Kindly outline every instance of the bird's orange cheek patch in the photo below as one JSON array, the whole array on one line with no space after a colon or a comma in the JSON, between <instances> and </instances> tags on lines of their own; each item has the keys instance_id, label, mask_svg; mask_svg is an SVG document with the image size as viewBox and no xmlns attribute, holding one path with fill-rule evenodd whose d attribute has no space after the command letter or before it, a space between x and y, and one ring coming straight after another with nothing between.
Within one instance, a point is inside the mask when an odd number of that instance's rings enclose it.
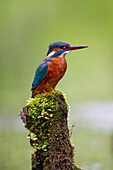
<instances>
[{"instance_id":1,"label":"bird's orange cheek patch","mask_svg":"<svg viewBox=\"0 0 113 170\"><path fill-rule=\"evenodd\" d=\"M52 50L55 52L55 53L61 50L62 49L56 48Z\"/></svg>"}]
</instances>

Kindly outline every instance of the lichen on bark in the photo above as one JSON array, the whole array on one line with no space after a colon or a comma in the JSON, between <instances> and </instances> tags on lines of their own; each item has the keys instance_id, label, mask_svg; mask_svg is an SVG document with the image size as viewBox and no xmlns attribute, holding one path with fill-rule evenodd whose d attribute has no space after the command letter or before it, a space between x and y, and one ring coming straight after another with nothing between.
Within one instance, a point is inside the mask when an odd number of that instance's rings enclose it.
<instances>
[{"instance_id":1,"label":"lichen on bark","mask_svg":"<svg viewBox=\"0 0 113 170\"><path fill-rule=\"evenodd\" d=\"M52 91L50 95L50 93L45 94L45 93L38 94L35 98L31 98L21 112L21 119L23 120L25 128L26 128L30 131L29 135L30 143L33 149L32 158L32 170L80 170L80 169L76 164L75 166L74 157L74 147L71 143L69 135L68 119L67 121L69 108L65 98L62 92L57 90L58 91Z\"/></svg>"}]
</instances>

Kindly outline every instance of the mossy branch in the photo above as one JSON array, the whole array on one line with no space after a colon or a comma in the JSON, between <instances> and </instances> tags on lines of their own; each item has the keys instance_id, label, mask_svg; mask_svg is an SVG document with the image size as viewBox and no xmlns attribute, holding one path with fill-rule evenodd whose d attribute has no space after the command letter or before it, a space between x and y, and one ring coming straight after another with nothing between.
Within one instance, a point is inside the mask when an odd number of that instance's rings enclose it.
<instances>
[{"instance_id":1,"label":"mossy branch","mask_svg":"<svg viewBox=\"0 0 113 170\"><path fill-rule=\"evenodd\" d=\"M74 148L71 143L70 140L69 133L69 129L67 120L68 114L68 105L64 96L62 92L58 91L52 91L52 93L46 93L48 94L42 93L37 95L36 97L29 100L27 105L23 108L23 110L20 115L22 120L23 120L25 128L29 130L30 134L29 135L30 143L33 149L32 158L32 170L80 170L76 164L75 166L74 157Z\"/></svg>"}]
</instances>

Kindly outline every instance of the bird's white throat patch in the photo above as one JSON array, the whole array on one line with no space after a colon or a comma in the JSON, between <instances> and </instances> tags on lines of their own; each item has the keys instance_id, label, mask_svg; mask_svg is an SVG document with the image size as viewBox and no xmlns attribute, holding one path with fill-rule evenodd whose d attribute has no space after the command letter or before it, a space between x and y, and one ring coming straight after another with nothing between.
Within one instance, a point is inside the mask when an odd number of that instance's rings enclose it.
<instances>
[{"instance_id":1,"label":"bird's white throat patch","mask_svg":"<svg viewBox=\"0 0 113 170\"><path fill-rule=\"evenodd\" d=\"M47 58L50 57L56 53L53 51L49 53L47 57Z\"/></svg>"},{"instance_id":2,"label":"bird's white throat patch","mask_svg":"<svg viewBox=\"0 0 113 170\"><path fill-rule=\"evenodd\" d=\"M67 51L63 52L60 56L61 57L63 57L67 54L71 52L72 51Z\"/></svg>"}]
</instances>

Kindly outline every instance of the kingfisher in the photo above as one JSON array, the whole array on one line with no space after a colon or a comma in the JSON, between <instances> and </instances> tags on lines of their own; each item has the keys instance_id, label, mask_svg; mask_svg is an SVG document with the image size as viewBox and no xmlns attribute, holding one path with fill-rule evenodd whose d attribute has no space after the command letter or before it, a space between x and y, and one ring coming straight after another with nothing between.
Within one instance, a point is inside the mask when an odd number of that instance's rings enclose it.
<instances>
[{"instance_id":1,"label":"kingfisher","mask_svg":"<svg viewBox=\"0 0 113 170\"><path fill-rule=\"evenodd\" d=\"M34 78L32 85L31 92L32 90L32 97L34 97L38 94L43 92L46 93L48 92L46 91L50 91L54 89L59 81L64 75L66 71L67 67L67 63L65 57L66 54L72 52L70 51L86 48L89 46L71 46L69 43L65 42L59 41L50 44L49 47L46 57L42 63L37 67Z\"/></svg>"}]
</instances>

